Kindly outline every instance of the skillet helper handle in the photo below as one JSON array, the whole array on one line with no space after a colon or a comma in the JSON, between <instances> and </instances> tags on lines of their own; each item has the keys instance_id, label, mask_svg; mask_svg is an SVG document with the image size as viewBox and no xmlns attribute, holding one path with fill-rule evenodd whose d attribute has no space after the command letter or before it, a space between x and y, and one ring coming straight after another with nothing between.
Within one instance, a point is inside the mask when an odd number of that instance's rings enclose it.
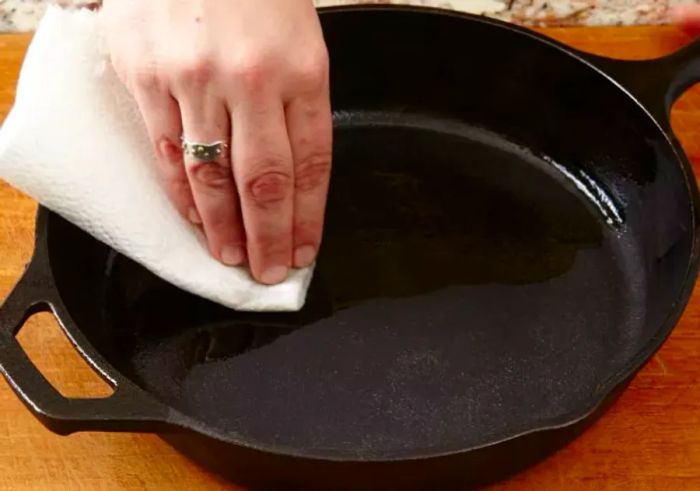
<instances>
[{"instance_id":1,"label":"skillet helper handle","mask_svg":"<svg viewBox=\"0 0 700 491\"><path fill-rule=\"evenodd\" d=\"M671 107L678 98L695 84L700 82L700 37L680 50L664 59L667 66L665 74L666 82L666 99L665 101L667 113L670 113Z\"/></svg>"},{"instance_id":2,"label":"skillet helper handle","mask_svg":"<svg viewBox=\"0 0 700 491\"><path fill-rule=\"evenodd\" d=\"M160 431L166 424L168 412L166 408L126 379L111 380L106 376L102 376L114 389L114 393L106 398L73 399L62 396L46 379L32 362L16 339L16 335L29 317L40 312L53 312L62 326L68 319L61 319L52 306L55 291L50 274L45 273L49 265L33 262L0 308L0 370L16 394L39 421L51 431L63 435L81 431L140 432Z\"/></svg>"},{"instance_id":3,"label":"skillet helper handle","mask_svg":"<svg viewBox=\"0 0 700 491\"><path fill-rule=\"evenodd\" d=\"M660 58L647 60L618 60L582 53L582 57L601 69L618 82L646 106L655 118L669 129L671 108L678 98L696 83L700 82L700 39L699 37L682 48L671 54Z\"/></svg>"}]
</instances>

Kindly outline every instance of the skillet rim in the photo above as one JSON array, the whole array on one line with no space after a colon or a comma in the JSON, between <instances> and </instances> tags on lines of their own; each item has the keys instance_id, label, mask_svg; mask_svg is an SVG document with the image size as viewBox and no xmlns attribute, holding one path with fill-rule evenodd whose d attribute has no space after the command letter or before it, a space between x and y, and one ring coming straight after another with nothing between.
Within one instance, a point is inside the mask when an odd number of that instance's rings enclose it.
<instances>
[{"instance_id":1,"label":"skillet rim","mask_svg":"<svg viewBox=\"0 0 700 491\"><path fill-rule=\"evenodd\" d=\"M700 225L697 218L700 205L697 183L688 158L670 129L656 116L624 85L616 80L612 75L595 64L595 59L615 62L616 60L589 55L532 30L507 22L482 16L441 8L388 4L358 5L321 7L317 9L320 15L375 11L427 14L450 17L491 26L524 35L532 41L547 45L585 65L612 83L649 117L672 150L684 176L691 213L692 244L687 269L676 299L669 307L669 312L647 344L631 359L626 368L610 375L599 387L597 394L592 394L591 402L579 411L544 420L530 429L485 443L461 449L439 452L416 452L415 456L360 458L322 455L318 452L305 452L295 448L242 441L182 412L166 403L149 391L142 388L104 359L100 353L85 337L80 327L74 322L57 286L54 310L57 316L66 317L66 321L58 323L90 366L106 374L118 373L145 395L167 409L167 418L164 423L239 447L277 456L298 459L342 463L399 463L434 460L445 457L468 454L516 440L526 436L542 435L573 426L593 416L608 402L619 395L622 389L663 345L673 331L686 308L696 283L700 264ZM45 253L51 276L54 275L49 244L49 228L51 216L58 215L40 205L37 212L36 254ZM39 247L40 240L44 241L43 248Z\"/></svg>"}]
</instances>

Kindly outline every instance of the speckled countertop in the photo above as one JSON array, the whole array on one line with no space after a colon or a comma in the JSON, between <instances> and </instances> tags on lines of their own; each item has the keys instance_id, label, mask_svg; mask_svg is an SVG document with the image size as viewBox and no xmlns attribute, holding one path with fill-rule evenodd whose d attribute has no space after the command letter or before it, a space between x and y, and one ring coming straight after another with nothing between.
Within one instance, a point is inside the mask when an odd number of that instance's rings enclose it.
<instances>
[{"instance_id":1,"label":"speckled countertop","mask_svg":"<svg viewBox=\"0 0 700 491\"><path fill-rule=\"evenodd\" d=\"M397 3L445 7L457 10L486 15L526 25L624 25L665 23L668 19L668 8L681 3L700 2L700 0L315 0L318 6L360 3ZM42 15L47 4L53 1L65 4L85 3L90 0L0 0L0 31L30 31L34 29Z\"/></svg>"}]
</instances>

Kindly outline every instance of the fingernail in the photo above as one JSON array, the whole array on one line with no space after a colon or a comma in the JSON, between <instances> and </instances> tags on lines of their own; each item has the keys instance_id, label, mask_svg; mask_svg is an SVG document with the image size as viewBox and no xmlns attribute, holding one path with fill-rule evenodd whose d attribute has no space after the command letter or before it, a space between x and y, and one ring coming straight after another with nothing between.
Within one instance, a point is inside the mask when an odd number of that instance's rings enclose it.
<instances>
[{"instance_id":1,"label":"fingernail","mask_svg":"<svg viewBox=\"0 0 700 491\"><path fill-rule=\"evenodd\" d=\"M196 208L195 209L194 207L190 209L188 215L188 219L194 224L198 224L196 225L202 224L202 220L201 217Z\"/></svg>"},{"instance_id":2,"label":"fingernail","mask_svg":"<svg viewBox=\"0 0 700 491\"><path fill-rule=\"evenodd\" d=\"M294 257L295 262L295 266L301 268L306 267L312 264L315 259L316 255L316 251L314 247L310 246L301 246L296 249Z\"/></svg>"},{"instance_id":3,"label":"fingernail","mask_svg":"<svg viewBox=\"0 0 700 491\"><path fill-rule=\"evenodd\" d=\"M222 262L227 265L232 266L236 266L240 265L244 262L245 254L242 248L238 246L229 246L231 245L222 247L221 256Z\"/></svg>"},{"instance_id":4,"label":"fingernail","mask_svg":"<svg viewBox=\"0 0 700 491\"><path fill-rule=\"evenodd\" d=\"M261 278L262 283L267 284L275 284L279 283L283 281L287 278L288 272L288 268L284 266L276 266L268 269L262 273Z\"/></svg>"}]
</instances>

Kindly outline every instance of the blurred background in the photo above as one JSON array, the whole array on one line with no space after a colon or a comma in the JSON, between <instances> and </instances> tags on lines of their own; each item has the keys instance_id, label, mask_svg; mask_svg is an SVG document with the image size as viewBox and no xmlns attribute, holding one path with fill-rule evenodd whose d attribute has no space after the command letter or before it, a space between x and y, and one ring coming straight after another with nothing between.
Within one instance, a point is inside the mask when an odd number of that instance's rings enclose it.
<instances>
[{"instance_id":1,"label":"blurred background","mask_svg":"<svg viewBox=\"0 0 700 491\"><path fill-rule=\"evenodd\" d=\"M525 25L542 26L638 25L667 23L669 8L682 3L694 3L698 0L381 0L314 0L319 6L361 3L397 3L448 8L477 14L481 14ZM0 31L33 31L49 3L57 3L68 6L95 3L88 0L0 0Z\"/></svg>"}]
</instances>

